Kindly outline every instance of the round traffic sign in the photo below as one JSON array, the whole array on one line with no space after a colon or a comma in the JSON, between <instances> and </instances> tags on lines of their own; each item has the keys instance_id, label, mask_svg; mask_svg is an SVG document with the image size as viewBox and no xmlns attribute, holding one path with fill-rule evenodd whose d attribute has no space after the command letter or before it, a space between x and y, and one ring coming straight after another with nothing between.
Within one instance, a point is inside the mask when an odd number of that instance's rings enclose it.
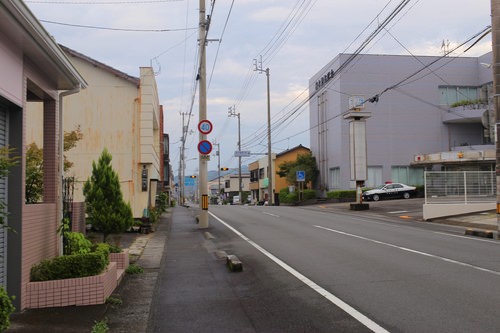
<instances>
[{"instance_id":1,"label":"round traffic sign","mask_svg":"<svg viewBox=\"0 0 500 333\"><path fill-rule=\"evenodd\" d=\"M211 153L212 149L212 145L210 141L206 140L201 140L198 145L198 149L199 153L203 155L207 155Z\"/></svg>"},{"instance_id":2,"label":"round traffic sign","mask_svg":"<svg viewBox=\"0 0 500 333\"><path fill-rule=\"evenodd\" d=\"M209 134L212 131L213 127L212 123L208 120L201 120L198 125L198 128L201 133L205 135Z\"/></svg>"}]
</instances>

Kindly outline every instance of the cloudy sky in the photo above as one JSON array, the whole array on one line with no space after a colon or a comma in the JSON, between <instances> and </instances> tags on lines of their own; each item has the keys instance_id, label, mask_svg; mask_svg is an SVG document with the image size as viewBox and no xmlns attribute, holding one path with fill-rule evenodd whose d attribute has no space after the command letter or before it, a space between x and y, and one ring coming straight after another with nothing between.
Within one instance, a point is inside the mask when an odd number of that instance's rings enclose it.
<instances>
[{"instance_id":1,"label":"cloudy sky","mask_svg":"<svg viewBox=\"0 0 500 333\"><path fill-rule=\"evenodd\" d=\"M279 0L206 0L207 14L211 14L207 51L208 91L207 95L208 117L215 126L208 140L221 144L221 167L238 168L238 159L233 157L237 144L237 118L228 116L228 107L234 107L241 118L242 149L257 154L267 152L267 113L266 76L254 70L254 58L265 69L270 68L272 131L273 152L277 153L300 144L309 147L309 130L308 105L301 106L308 94L309 79L338 54L356 50L371 33L402 3L408 2L389 24L386 31L381 32L361 53L386 54L441 55L443 40L452 47L461 43L491 24L490 0ZM198 63L198 44L199 0L143 0L34 0L25 2L57 42L133 76L139 76L139 67L151 66L156 70L160 101L165 111L165 131L171 137L171 159L176 175L179 164L179 150L182 133L182 112L189 120L189 134L186 141L187 175L197 172L198 116L198 95L194 95ZM488 36L463 56L476 56L491 51L491 36ZM212 155L209 170L217 170L217 157ZM254 155L242 161L246 164L264 155Z\"/></svg>"}]
</instances>

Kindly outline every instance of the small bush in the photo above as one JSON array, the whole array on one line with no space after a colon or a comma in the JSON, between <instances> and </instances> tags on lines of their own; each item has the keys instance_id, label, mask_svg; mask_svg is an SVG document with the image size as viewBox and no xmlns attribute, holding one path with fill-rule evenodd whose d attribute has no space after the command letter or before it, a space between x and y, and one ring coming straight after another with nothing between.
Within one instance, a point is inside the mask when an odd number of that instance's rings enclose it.
<instances>
[{"instance_id":1,"label":"small bush","mask_svg":"<svg viewBox=\"0 0 500 333\"><path fill-rule=\"evenodd\" d=\"M10 327L10 315L15 311L15 307L12 304L12 300L14 300L14 297L9 297L9 296L5 290L0 285L0 332L2 332L6 330Z\"/></svg>"},{"instance_id":2,"label":"small bush","mask_svg":"<svg viewBox=\"0 0 500 333\"><path fill-rule=\"evenodd\" d=\"M124 251L118 246L113 244L108 244L110 243L106 244L109 246L109 252L112 253L120 253Z\"/></svg>"},{"instance_id":3,"label":"small bush","mask_svg":"<svg viewBox=\"0 0 500 333\"><path fill-rule=\"evenodd\" d=\"M348 199L356 198L356 190L335 190L327 193L327 198L332 199L337 199L350 198Z\"/></svg>"},{"instance_id":4,"label":"small bush","mask_svg":"<svg viewBox=\"0 0 500 333\"><path fill-rule=\"evenodd\" d=\"M144 272L143 268L142 268L136 264L130 264L127 268L125 272L128 274L142 274Z\"/></svg>"},{"instance_id":5,"label":"small bush","mask_svg":"<svg viewBox=\"0 0 500 333\"><path fill-rule=\"evenodd\" d=\"M116 297L107 297L105 301L106 304L115 305L115 306L122 305L123 303L123 302L120 298Z\"/></svg>"},{"instance_id":6,"label":"small bush","mask_svg":"<svg viewBox=\"0 0 500 333\"><path fill-rule=\"evenodd\" d=\"M303 199L306 200L315 199L316 197L316 191L314 190L309 189L305 189L303 192Z\"/></svg>"},{"instance_id":7,"label":"small bush","mask_svg":"<svg viewBox=\"0 0 500 333\"><path fill-rule=\"evenodd\" d=\"M69 255L54 258L50 260L45 260L31 268L31 281L44 281L83 277L97 275L102 273L109 263L109 258L110 248L108 244L100 243L95 246L94 251L90 253Z\"/></svg>"},{"instance_id":8,"label":"small bush","mask_svg":"<svg viewBox=\"0 0 500 333\"><path fill-rule=\"evenodd\" d=\"M109 331L109 328L107 324L107 322L104 318L104 320L98 321L96 321L92 329L91 333L105 333Z\"/></svg>"},{"instance_id":9,"label":"small bush","mask_svg":"<svg viewBox=\"0 0 500 333\"><path fill-rule=\"evenodd\" d=\"M81 254L90 253L92 250L92 242L86 238L82 233L76 232L65 232L64 234L66 241L65 249L65 253L69 255L74 254Z\"/></svg>"}]
</instances>

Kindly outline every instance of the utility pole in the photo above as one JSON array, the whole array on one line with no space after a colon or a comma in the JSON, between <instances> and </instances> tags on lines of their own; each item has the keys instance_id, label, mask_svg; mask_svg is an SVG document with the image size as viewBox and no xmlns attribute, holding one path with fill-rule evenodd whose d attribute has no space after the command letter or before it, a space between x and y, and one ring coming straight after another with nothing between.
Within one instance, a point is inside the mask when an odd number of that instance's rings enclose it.
<instances>
[{"instance_id":1,"label":"utility pole","mask_svg":"<svg viewBox=\"0 0 500 333\"><path fill-rule=\"evenodd\" d=\"M500 119L500 105L499 101L500 93L500 48L500 0L491 0L492 33L493 75L493 103L495 111L495 116L494 120L496 131L495 139L496 153L496 169L495 167L496 175L497 199L496 209L497 213L497 231L500 231L500 156L500 145L498 137L500 132L500 128L498 120ZM498 234L496 238L500 238Z\"/></svg>"},{"instance_id":2,"label":"utility pole","mask_svg":"<svg viewBox=\"0 0 500 333\"><path fill-rule=\"evenodd\" d=\"M216 143L214 140L214 146L218 146L217 147L216 155L218 159L218 167L217 165L218 173L218 189L217 196L218 204L219 202L221 193L221 189L220 168L220 143Z\"/></svg>"},{"instance_id":3,"label":"utility pole","mask_svg":"<svg viewBox=\"0 0 500 333\"><path fill-rule=\"evenodd\" d=\"M182 117L182 134L181 141L180 164L180 180L179 178L180 184L180 204L183 205L185 204L185 149L185 144L188 132L188 128L185 124L185 115L190 115L187 113L181 113Z\"/></svg>"},{"instance_id":4,"label":"utility pole","mask_svg":"<svg viewBox=\"0 0 500 333\"><path fill-rule=\"evenodd\" d=\"M233 104L233 106L229 107L228 116L231 117L237 117L238 119L238 149L239 155L238 153L239 167L239 204L241 205L243 200L242 195L242 181L241 160L241 141L240 120L240 113L236 113L236 108Z\"/></svg>"},{"instance_id":5,"label":"utility pole","mask_svg":"<svg viewBox=\"0 0 500 333\"><path fill-rule=\"evenodd\" d=\"M199 36L200 58L200 63L198 76L199 84L199 121L206 120L207 118L207 107L206 84L206 38L208 22L205 11L205 0L199 0ZM199 157L199 183L200 205L199 228L203 229L209 227L208 218L208 180L207 159L200 154ZM206 139L207 135L200 131L199 136L200 143L201 142Z\"/></svg>"},{"instance_id":6,"label":"utility pole","mask_svg":"<svg viewBox=\"0 0 500 333\"><path fill-rule=\"evenodd\" d=\"M254 61L255 69L259 74L265 72L267 79L267 120L268 124L267 128L268 136L268 181L269 203L270 205L274 205L273 177L272 164L272 158L271 135L271 126L270 95L270 71L268 67L263 71L262 64L262 59L261 57L258 63L255 58Z\"/></svg>"}]
</instances>

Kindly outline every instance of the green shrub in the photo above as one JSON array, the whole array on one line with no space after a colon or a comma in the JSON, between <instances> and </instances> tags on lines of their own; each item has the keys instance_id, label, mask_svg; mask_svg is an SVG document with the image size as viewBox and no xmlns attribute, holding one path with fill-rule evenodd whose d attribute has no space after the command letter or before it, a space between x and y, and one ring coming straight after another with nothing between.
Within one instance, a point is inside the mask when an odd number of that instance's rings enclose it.
<instances>
[{"instance_id":1,"label":"green shrub","mask_svg":"<svg viewBox=\"0 0 500 333\"><path fill-rule=\"evenodd\" d=\"M0 332L3 332L9 328L10 324L10 315L15 311L15 307L12 305L12 301L15 297L9 297L9 296L5 290L0 285Z\"/></svg>"},{"instance_id":2,"label":"green shrub","mask_svg":"<svg viewBox=\"0 0 500 333\"><path fill-rule=\"evenodd\" d=\"M90 253L92 250L92 242L87 239L82 233L76 232L65 232L64 234L66 242L65 249L65 254L71 255L74 254L81 254Z\"/></svg>"},{"instance_id":3,"label":"green shrub","mask_svg":"<svg viewBox=\"0 0 500 333\"><path fill-rule=\"evenodd\" d=\"M306 200L315 199L316 197L316 191L311 189L305 189L303 192L303 199Z\"/></svg>"},{"instance_id":4,"label":"green shrub","mask_svg":"<svg viewBox=\"0 0 500 333\"><path fill-rule=\"evenodd\" d=\"M117 306L118 305L122 305L123 303L123 302L120 298L116 297L115 297L109 296L111 297L106 298L105 303L108 304Z\"/></svg>"},{"instance_id":5,"label":"green shrub","mask_svg":"<svg viewBox=\"0 0 500 333\"><path fill-rule=\"evenodd\" d=\"M139 266L136 264L130 264L127 268L125 272L128 274L142 274L144 272L143 268Z\"/></svg>"},{"instance_id":6,"label":"green shrub","mask_svg":"<svg viewBox=\"0 0 500 333\"><path fill-rule=\"evenodd\" d=\"M96 321L92 329L91 333L105 333L109 331L109 327L108 327L106 319L100 321Z\"/></svg>"},{"instance_id":7,"label":"green shrub","mask_svg":"<svg viewBox=\"0 0 500 333\"><path fill-rule=\"evenodd\" d=\"M93 252L89 253L68 255L54 258L50 260L45 260L31 268L31 281L43 281L63 279L91 276L101 274L108 265L109 261L110 246L107 244L101 243L96 245Z\"/></svg>"},{"instance_id":8,"label":"green shrub","mask_svg":"<svg viewBox=\"0 0 500 333\"><path fill-rule=\"evenodd\" d=\"M109 253L119 253L123 252L122 248L121 248L118 246L114 244L107 243L109 249Z\"/></svg>"},{"instance_id":9,"label":"green shrub","mask_svg":"<svg viewBox=\"0 0 500 333\"><path fill-rule=\"evenodd\" d=\"M356 198L356 190L335 190L327 193L327 198L332 199L340 199L347 198L352 199Z\"/></svg>"}]
</instances>

